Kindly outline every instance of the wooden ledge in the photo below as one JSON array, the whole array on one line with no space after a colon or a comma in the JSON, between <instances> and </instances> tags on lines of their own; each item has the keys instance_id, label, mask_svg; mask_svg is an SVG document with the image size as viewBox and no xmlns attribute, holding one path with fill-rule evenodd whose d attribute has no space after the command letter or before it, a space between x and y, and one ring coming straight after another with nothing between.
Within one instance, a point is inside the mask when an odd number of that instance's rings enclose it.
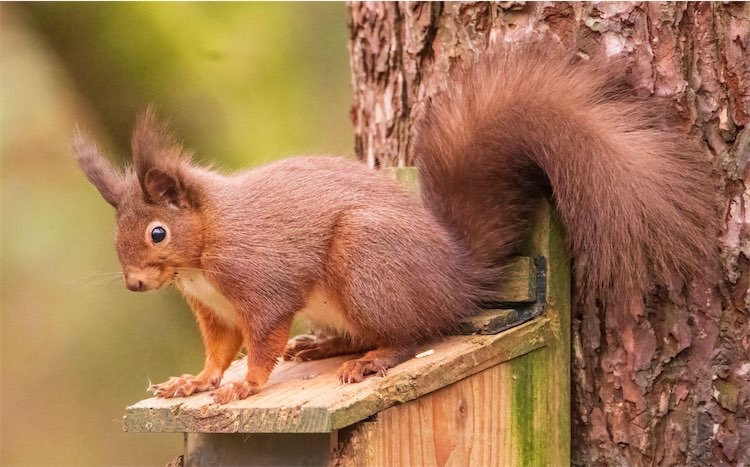
<instances>
[{"instance_id":1,"label":"wooden ledge","mask_svg":"<svg viewBox=\"0 0 750 467\"><path fill-rule=\"evenodd\" d=\"M452 336L434 345L421 348L419 352L433 350L434 353L410 360L389 371L386 377L373 376L358 384L342 385L337 381L336 370L350 356L303 363L283 362L278 365L261 393L244 400L221 406L213 403L207 393L184 398L164 399L150 398L128 407L124 419L124 430L132 432L263 433L326 433L363 420L391 406L412 400L458 381L495 365L538 349L550 342L552 330L548 318L542 317L495 335ZM234 362L226 373L223 382L242 380L246 366L243 358Z\"/></svg>"}]
</instances>

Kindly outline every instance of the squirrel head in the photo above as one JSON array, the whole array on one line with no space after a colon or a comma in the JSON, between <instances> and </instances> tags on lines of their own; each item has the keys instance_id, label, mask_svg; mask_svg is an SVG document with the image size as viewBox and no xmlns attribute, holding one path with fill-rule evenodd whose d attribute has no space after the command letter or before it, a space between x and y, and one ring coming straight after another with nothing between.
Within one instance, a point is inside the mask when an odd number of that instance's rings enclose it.
<instances>
[{"instance_id":1,"label":"squirrel head","mask_svg":"<svg viewBox=\"0 0 750 467\"><path fill-rule=\"evenodd\" d=\"M116 208L116 246L127 288L134 291L154 290L171 283L181 270L200 267L200 257L203 247L203 225L201 213L200 193L189 154L175 141L165 124L158 122L154 111L150 106L138 120L132 138L132 165L120 171L102 154L97 145L87 140L80 131L76 131L73 141L77 162L89 180L109 204Z\"/></svg>"}]
</instances>

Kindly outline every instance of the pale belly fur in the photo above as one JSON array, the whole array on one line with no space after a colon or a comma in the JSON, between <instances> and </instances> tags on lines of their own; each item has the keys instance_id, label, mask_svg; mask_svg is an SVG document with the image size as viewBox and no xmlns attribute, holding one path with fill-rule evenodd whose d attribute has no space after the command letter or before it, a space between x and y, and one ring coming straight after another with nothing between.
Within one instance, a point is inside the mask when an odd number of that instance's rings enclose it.
<instances>
[{"instance_id":1,"label":"pale belly fur","mask_svg":"<svg viewBox=\"0 0 750 467\"><path fill-rule=\"evenodd\" d=\"M310 295L304 308L299 312L302 317L310 322L314 327L321 328L332 331L340 335L346 334L352 336L354 328L348 320L343 308L336 299L328 295L323 288L316 286Z\"/></svg>"},{"instance_id":2,"label":"pale belly fur","mask_svg":"<svg viewBox=\"0 0 750 467\"><path fill-rule=\"evenodd\" d=\"M181 272L176 282L178 289L185 295L198 301L213 312L221 321L230 326L236 326L237 314L233 306L229 301L205 276L201 271L195 270L193 271Z\"/></svg>"},{"instance_id":3,"label":"pale belly fur","mask_svg":"<svg viewBox=\"0 0 750 467\"><path fill-rule=\"evenodd\" d=\"M237 314L232 304L205 276L202 271L193 271L181 272L176 282L178 289L185 295L197 300L210 310L227 325L236 326ZM312 291L304 307L298 313L314 326L333 331L339 334L347 334L352 335L354 329L347 319L343 309L338 301L329 296L322 287L316 286Z\"/></svg>"}]
</instances>

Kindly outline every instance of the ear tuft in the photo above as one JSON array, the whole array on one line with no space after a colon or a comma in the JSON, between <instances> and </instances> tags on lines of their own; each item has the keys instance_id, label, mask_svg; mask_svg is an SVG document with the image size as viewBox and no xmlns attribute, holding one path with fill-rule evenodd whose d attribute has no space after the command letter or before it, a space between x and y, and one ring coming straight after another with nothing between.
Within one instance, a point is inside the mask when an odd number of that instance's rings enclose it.
<instances>
[{"instance_id":1,"label":"ear tuft","mask_svg":"<svg viewBox=\"0 0 750 467\"><path fill-rule=\"evenodd\" d=\"M131 141L133 164L135 171L142 189L146 192L145 179L146 173L155 168L161 169L178 167L186 162L190 162L191 157L174 138L167 123L159 120L154 105L149 105L145 111L138 117Z\"/></svg>"},{"instance_id":2,"label":"ear tuft","mask_svg":"<svg viewBox=\"0 0 750 467\"><path fill-rule=\"evenodd\" d=\"M76 161L89 180L96 188L105 200L112 206L117 207L122 195L124 188L124 180L122 175L101 153L97 145L89 141L84 135L80 128L76 128L72 141L72 146L76 155Z\"/></svg>"},{"instance_id":3,"label":"ear tuft","mask_svg":"<svg viewBox=\"0 0 750 467\"><path fill-rule=\"evenodd\" d=\"M132 149L133 165L145 198L147 202L164 204L179 208L183 208L189 205L189 194L183 179L184 171L190 164L191 155L183 149L173 136L167 124L159 121L154 106L150 105L138 118L132 137Z\"/></svg>"},{"instance_id":4,"label":"ear tuft","mask_svg":"<svg viewBox=\"0 0 750 467\"><path fill-rule=\"evenodd\" d=\"M143 183L144 189L144 194L149 202L164 204L181 209L189 205L187 197L177 178L159 169L152 168L145 174Z\"/></svg>"}]
</instances>

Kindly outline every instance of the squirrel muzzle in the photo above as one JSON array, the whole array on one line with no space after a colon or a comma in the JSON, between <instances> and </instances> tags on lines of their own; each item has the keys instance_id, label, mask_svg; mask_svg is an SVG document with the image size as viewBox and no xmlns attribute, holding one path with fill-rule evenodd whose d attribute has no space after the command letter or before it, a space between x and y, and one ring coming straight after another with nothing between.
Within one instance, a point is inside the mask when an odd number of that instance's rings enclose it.
<instances>
[{"instance_id":1,"label":"squirrel muzzle","mask_svg":"<svg viewBox=\"0 0 750 467\"><path fill-rule=\"evenodd\" d=\"M153 268L137 268L129 267L124 270L125 286L132 291L142 292L157 289L163 286L168 281L164 280L165 273Z\"/></svg>"}]
</instances>

